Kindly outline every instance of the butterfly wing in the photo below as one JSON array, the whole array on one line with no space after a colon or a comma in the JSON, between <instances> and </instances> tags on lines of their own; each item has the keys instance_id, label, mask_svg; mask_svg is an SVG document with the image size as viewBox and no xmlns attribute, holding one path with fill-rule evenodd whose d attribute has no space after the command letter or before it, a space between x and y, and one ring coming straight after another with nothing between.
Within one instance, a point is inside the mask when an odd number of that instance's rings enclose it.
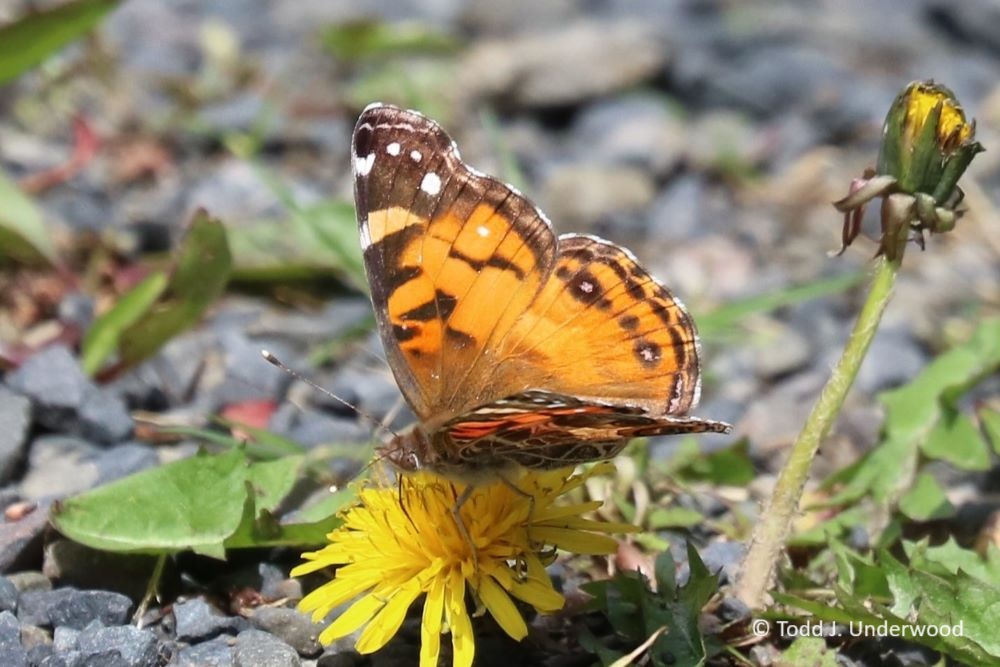
<instances>
[{"instance_id":1,"label":"butterfly wing","mask_svg":"<svg viewBox=\"0 0 1000 667\"><path fill-rule=\"evenodd\" d=\"M546 219L529 201L499 181L473 171L462 162L453 141L436 123L417 113L385 105L372 105L362 113L354 132L352 150L355 178L355 197L365 264L379 331L388 360L403 394L422 421L443 420L473 406L512 392L487 395L487 379L478 374L470 379L462 371L491 356L490 340L502 339L539 293L555 260L556 239Z\"/></svg>"},{"instance_id":2,"label":"butterfly wing","mask_svg":"<svg viewBox=\"0 0 1000 667\"><path fill-rule=\"evenodd\" d=\"M652 417L640 408L584 400L543 391L532 391L502 399L454 419L443 427L447 448L437 453L444 469L499 469L511 464L532 468L553 468L612 458L634 437L711 432L729 432L729 424L683 416Z\"/></svg>"}]
</instances>

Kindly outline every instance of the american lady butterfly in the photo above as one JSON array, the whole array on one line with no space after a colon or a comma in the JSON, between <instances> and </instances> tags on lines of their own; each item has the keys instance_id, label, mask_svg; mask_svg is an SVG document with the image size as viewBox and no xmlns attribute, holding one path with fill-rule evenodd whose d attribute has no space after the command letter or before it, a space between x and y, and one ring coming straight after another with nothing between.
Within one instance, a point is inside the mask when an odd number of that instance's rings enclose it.
<instances>
[{"instance_id":1,"label":"american lady butterfly","mask_svg":"<svg viewBox=\"0 0 1000 667\"><path fill-rule=\"evenodd\" d=\"M554 468L614 457L632 437L729 431L729 424L687 416L700 397L699 344L693 321L679 300L644 270L628 250L593 236L568 234L557 237L545 215L517 190L464 164L452 139L434 122L416 112L374 103L359 116L352 143L356 206L366 269L379 331L390 367L419 424L384 445L381 455L403 471L428 469L459 480L472 481L513 467Z\"/></svg>"}]
</instances>

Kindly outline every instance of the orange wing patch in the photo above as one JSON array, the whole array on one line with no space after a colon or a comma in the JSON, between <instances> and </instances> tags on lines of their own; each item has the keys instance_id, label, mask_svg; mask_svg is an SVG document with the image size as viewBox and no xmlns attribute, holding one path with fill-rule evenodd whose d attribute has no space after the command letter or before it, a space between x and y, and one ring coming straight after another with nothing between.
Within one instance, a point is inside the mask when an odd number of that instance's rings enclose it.
<instances>
[{"instance_id":1,"label":"orange wing patch","mask_svg":"<svg viewBox=\"0 0 1000 667\"><path fill-rule=\"evenodd\" d=\"M518 377L526 387L542 387L553 392L643 408L650 415L685 414L698 399L698 345L693 323L680 302L638 265L632 256L617 246L592 237L569 235L560 238L560 250L555 266L537 298L503 341L501 355L505 360L503 378Z\"/></svg>"}]
</instances>

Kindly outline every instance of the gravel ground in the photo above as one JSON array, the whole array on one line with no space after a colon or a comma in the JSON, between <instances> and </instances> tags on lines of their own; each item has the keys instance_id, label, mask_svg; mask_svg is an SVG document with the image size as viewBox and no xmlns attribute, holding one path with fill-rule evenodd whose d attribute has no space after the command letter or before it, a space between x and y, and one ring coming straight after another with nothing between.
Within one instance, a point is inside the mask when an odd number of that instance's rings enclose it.
<instances>
[{"instance_id":1,"label":"gravel ground","mask_svg":"<svg viewBox=\"0 0 1000 667\"><path fill-rule=\"evenodd\" d=\"M987 148L964 181L970 211L955 234L929 240L927 252L909 254L894 299L817 471L821 475L848 463L875 442L881 417L873 396L913 377L936 353L1000 303L998 212L1000 124L1000 13L993 1L701 2L614 0L388 2L225 0L128 0L102 24L97 39L71 47L56 60L68 76L57 84L36 73L0 90L0 162L9 175L20 179L61 164L72 149L71 117L83 117L103 141L101 150L77 175L36 195L47 223L62 244L93 236L110 240L125 259L169 248L196 207L204 206L233 226L286 217L288 207L263 174L279 180L300 205L350 195L349 131L368 91L372 89L372 65L338 61L322 49L318 28L365 16L414 21L455 36L460 46L448 55L396 59L461 145L464 158L482 170L511 177L506 152L519 164L523 188L549 213L558 230L600 234L630 248L699 315L727 303L865 269L875 246L860 241L839 259L826 254L839 246L840 219L829 205L875 157L883 114L902 84L931 77L951 87L978 122L978 136ZM347 644L319 647L316 625L280 602L300 598L303 584L286 577L298 554L283 549L237 555L225 566L186 554L172 563L166 577L175 603L148 611L142 630L129 624L152 560L101 554L70 543L47 528L47 509L59 499L196 451L195 442L151 443L136 418L140 414L175 424L201 425L226 407L263 399L278 403L268 427L307 445L367 442L370 425L264 363L258 350L269 348L294 367L306 369L317 346L367 325L371 311L361 292L341 285L322 298L273 299L252 289L226 296L200 327L176 338L153 359L109 383L95 383L82 372L77 354L57 334L90 322L97 304L81 290L62 293L48 307L62 325L56 335L40 326L27 332L0 311L0 344L40 348L15 370L0 371L0 492L7 518L0 532L0 665L407 665L420 628L405 626L400 639L378 655L362 659ZM698 415L731 421L748 441L760 474L742 498L753 512L841 348L860 301L854 289L747 318L705 340L705 393ZM312 376L377 418L392 412L400 399L373 335L366 335ZM482 664L509 664L513 650L527 662L589 664L579 653L553 654L492 639L486 627L479 652ZM704 557L725 570L740 561L742 545L715 541ZM250 132L261 142L255 165L227 150L233 138ZM236 609L234 591L257 590L270 605ZM668 440L650 443L654 457L668 457L676 444ZM706 450L732 442L731 437L703 439ZM18 12L2 5L0 19ZM971 483L957 475L953 489Z\"/></svg>"}]
</instances>

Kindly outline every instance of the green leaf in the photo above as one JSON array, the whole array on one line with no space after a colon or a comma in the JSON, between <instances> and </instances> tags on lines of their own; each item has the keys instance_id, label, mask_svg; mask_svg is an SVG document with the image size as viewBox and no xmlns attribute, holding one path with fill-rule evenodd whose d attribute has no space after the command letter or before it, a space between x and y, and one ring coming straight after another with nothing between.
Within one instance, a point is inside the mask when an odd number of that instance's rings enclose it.
<instances>
[{"instance_id":1,"label":"green leaf","mask_svg":"<svg viewBox=\"0 0 1000 667\"><path fill-rule=\"evenodd\" d=\"M740 321L751 315L771 312L777 309L820 298L845 291L861 283L865 278L863 271L827 278L823 278L812 282L725 304L707 313L700 313L696 318L699 332L704 339L718 338L737 332Z\"/></svg>"},{"instance_id":2,"label":"green leaf","mask_svg":"<svg viewBox=\"0 0 1000 667\"><path fill-rule=\"evenodd\" d=\"M979 418L987 437L992 444L993 449L996 454L1000 455L1000 411L989 409L984 409L979 412Z\"/></svg>"},{"instance_id":3,"label":"green leaf","mask_svg":"<svg viewBox=\"0 0 1000 667\"><path fill-rule=\"evenodd\" d=\"M55 248L42 220L41 214L31 199L24 194L4 173L0 171L0 263L7 259L27 264L55 264L57 259ZM3 66L3 57L0 55L0 70ZM3 48L2 36L0 37L0 52Z\"/></svg>"},{"instance_id":4,"label":"green leaf","mask_svg":"<svg viewBox=\"0 0 1000 667\"><path fill-rule=\"evenodd\" d=\"M14 78L81 36L96 25L106 13L118 5L118 0L78 0L63 4L53 9L32 13L0 28L0 85Z\"/></svg>"},{"instance_id":5,"label":"green leaf","mask_svg":"<svg viewBox=\"0 0 1000 667\"><path fill-rule=\"evenodd\" d=\"M120 356L124 366L131 366L153 355L172 338L198 322L204 313L222 293L228 281L231 268L231 258L225 229L221 222L201 210L195 215L182 244L166 290L143 318L120 333Z\"/></svg>"},{"instance_id":6,"label":"green leaf","mask_svg":"<svg viewBox=\"0 0 1000 667\"><path fill-rule=\"evenodd\" d=\"M282 500L289 494L296 482L300 477L304 462L304 456L289 456L282 458L250 464L247 477L255 494L255 505L258 511L265 510L269 512L274 512Z\"/></svg>"},{"instance_id":7,"label":"green leaf","mask_svg":"<svg viewBox=\"0 0 1000 667\"><path fill-rule=\"evenodd\" d=\"M944 415L954 414L953 405L961 395L984 378L1000 370L1000 317L981 321L969 340L940 355L911 382L903 387L881 394L879 398L886 410L882 442L859 462L832 479L844 485L831 500L829 504L845 504L870 493L879 504L888 505L905 492L916 472L920 450ZM961 456L963 461L972 466L981 466L982 455L964 443ZM930 450L955 459L939 443Z\"/></svg>"},{"instance_id":8,"label":"green leaf","mask_svg":"<svg viewBox=\"0 0 1000 667\"><path fill-rule=\"evenodd\" d=\"M82 343L82 367L85 373L92 376L99 370L102 365L117 349L120 337L123 331L137 322L145 315L167 287L168 277L164 272L154 272L131 290L122 296L112 308L96 320L88 331Z\"/></svg>"},{"instance_id":9,"label":"green leaf","mask_svg":"<svg viewBox=\"0 0 1000 667\"><path fill-rule=\"evenodd\" d=\"M756 471L749 453L749 439L742 438L731 445L706 455L698 455L693 457L673 473L678 477L688 481L704 481L720 486L746 486L756 477Z\"/></svg>"},{"instance_id":10,"label":"green leaf","mask_svg":"<svg viewBox=\"0 0 1000 667\"><path fill-rule=\"evenodd\" d=\"M837 652L827 646L825 638L803 636L795 639L792 643L781 655L780 664L789 667L838 667Z\"/></svg>"},{"instance_id":11,"label":"green leaf","mask_svg":"<svg viewBox=\"0 0 1000 667\"><path fill-rule=\"evenodd\" d=\"M931 458L945 461L960 469L981 471L990 469L990 457L989 448L979 431L968 416L948 409L931 430L921 447L924 454Z\"/></svg>"},{"instance_id":12,"label":"green leaf","mask_svg":"<svg viewBox=\"0 0 1000 667\"><path fill-rule=\"evenodd\" d=\"M908 517L917 521L925 521L946 518L954 515L955 509L936 480L930 474L922 473L917 476L914 486L900 499L900 510Z\"/></svg>"},{"instance_id":13,"label":"green leaf","mask_svg":"<svg viewBox=\"0 0 1000 667\"><path fill-rule=\"evenodd\" d=\"M352 286L363 291L367 288L353 204L345 201L332 200L301 209L291 202L291 213L287 219L281 221L269 220L229 230L234 262L233 279L246 282L283 281L313 279L326 275L342 279Z\"/></svg>"},{"instance_id":14,"label":"green leaf","mask_svg":"<svg viewBox=\"0 0 1000 667\"><path fill-rule=\"evenodd\" d=\"M372 20L358 20L328 27L323 33L322 40L324 47L339 60L350 62L408 54L421 53L426 54L451 53L457 50L458 42L450 36L421 23L413 22L388 22Z\"/></svg>"},{"instance_id":15,"label":"green leaf","mask_svg":"<svg viewBox=\"0 0 1000 667\"><path fill-rule=\"evenodd\" d=\"M73 540L94 548L112 551L159 554L190 550L218 557L224 555L223 542L239 527L247 501L247 460L242 450L234 449L221 455L200 455L141 472L59 503L52 511L52 521L58 530Z\"/></svg>"},{"instance_id":16,"label":"green leaf","mask_svg":"<svg viewBox=\"0 0 1000 667\"><path fill-rule=\"evenodd\" d=\"M681 507L669 507L665 508L657 507L651 511L646 521L648 528L652 529L675 528L687 528L704 523L706 519L700 512L692 509Z\"/></svg>"},{"instance_id":17,"label":"green leaf","mask_svg":"<svg viewBox=\"0 0 1000 667\"><path fill-rule=\"evenodd\" d=\"M912 568L933 574L948 575L956 575L961 571L979 580L995 586L1000 586L1000 548L990 542L985 558L975 551L959 546L952 535L945 543L931 548L925 541L917 542L903 541L903 547Z\"/></svg>"}]
</instances>

